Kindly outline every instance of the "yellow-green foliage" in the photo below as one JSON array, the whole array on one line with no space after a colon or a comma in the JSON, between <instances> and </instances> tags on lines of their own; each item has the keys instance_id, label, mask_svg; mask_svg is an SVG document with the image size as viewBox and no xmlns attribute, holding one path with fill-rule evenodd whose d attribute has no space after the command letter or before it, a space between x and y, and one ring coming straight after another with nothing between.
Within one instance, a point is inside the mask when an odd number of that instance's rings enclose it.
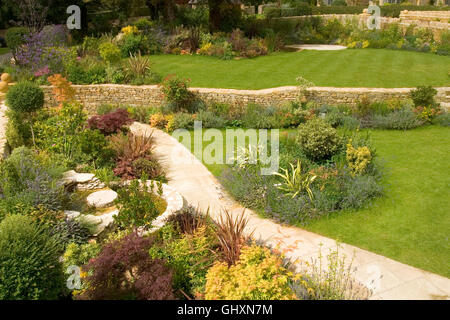
<instances>
[{"instance_id":1,"label":"yellow-green foliage","mask_svg":"<svg viewBox=\"0 0 450 320\"><path fill-rule=\"evenodd\" d=\"M96 257L101 250L101 246L95 240L91 240L89 243L83 244L70 243L67 247L63 255L64 267L65 271L69 266L73 265L77 266L81 268L84 265L88 263L90 259Z\"/></svg>"},{"instance_id":2,"label":"yellow-green foliage","mask_svg":"<svg viewBox=\"0 0 450 320\"><path fill-rule=\"evenodd\" d=\"M122 28L121 31L122 32L125 34L135 34L139 33L139 31L137 27L135 26L128 25L128 26Z\"/></svg>"},{"instance_id":3,"label":"yellow-green foliage","mask_svg":"<svg viewBox=\"0 0 450 320\"><path fill-rule=\"evenodd\" d=\"M205 276L209 268L212 264L216 257L214 253L215 240L210 233L210 229L205 226L201 226L192 234L183 234L180 238L174 239L167 239L163 246L155 246L150 249L149 254L153 258L165 259L174 272L174 287L194 296L201 296L204 291L205 283ZM165 232L170 231L170 229L165 228Z\"/></svg>"},{"instance_id":4,"label":"yellow-green foliage","mask_svg":"<svg viewBox=\"0 0 450 320\"><path fill-rule=\"evenodd\" d=\"M209 270L206 276L205 298L209 300L236 300L247 299L254 300L258 299L269 300L280 300L297 299L294 293L289 285L293 280L297 280L292 273L285 268L281 257L271 253L269 249L260 247L255 245L242 248L240 258L236 265L228 267L227 263L221 262L216 262Z\"/></svg>"},{"instance_id":5,"label":"yellow-green foliage","mask_svg":"<svg viewBox=\"0 0 450 320\"><path fill-rule=\"evenodd\" d=\"M116 45L112 43L108 42L103 42L99 47L99 51L100 55L105 62L110 63L115 63L121 60L121 53L120 48Z\"/></svg>"},{"instance_id":6,"label":"yellow-green foliage","mask_svg":"<svg viewBox=\"0 0 450 320\"><path fill-rule=\"evenodd\" d=\"M368 147L364 146L356 148L352 146L351 139L347 145L346 158L350 168L353 175L362 174L370 163L372 159L372 155Z\"/></svg>"}]
</instances>

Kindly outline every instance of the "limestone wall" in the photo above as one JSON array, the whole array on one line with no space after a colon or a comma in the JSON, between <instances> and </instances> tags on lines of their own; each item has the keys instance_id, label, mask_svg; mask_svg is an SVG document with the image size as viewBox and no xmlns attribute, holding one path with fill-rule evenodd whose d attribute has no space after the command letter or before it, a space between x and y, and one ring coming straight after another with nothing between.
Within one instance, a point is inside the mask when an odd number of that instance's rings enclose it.
<instances>
[{"instance_id":1,"label":"limestone wall","mask_svg":"<svg viewBox=\"0 0 450 320\"><path fill-rule=\"evenodd\" d=\"M90 112L94 112L96 106L102 104L118 104L138 106L159 105L164 103L164 96L160 88L156 85L148 86L116 85L110 84L104 84L100 85L74 85L76 92L76 99L84 103L87 108ZM222 102L241 106L253 103L269 106L281 105L298 98L298 88L294 86L289 86L269 89L256 90L215 89L205 88L191 88L190 90L197 93L201 99L207 102ZM354 105L364 97L366 97L372 101L378 101L393 98L407 98L410 88L394 88L390 89L376 88L345 88L323 87L313 87L308 89L307 98L318 103L334 105L339 104L347 104ZM438 92L437 101L446 103L450 102L450 87L438 88ZM56 105L51 92L53 87L47 86L43 86L47 105Z\"/></svg>"},{"instance_id":2,"label":"limestone wall","mask_svg":"<svg viewBox=\"0 0 450 320\"><path fill-rule=\"evenodd\" d=\"M410 25L414 25L417 28L429 28L438 39L439 39L441 33L446 30L450 30L450 11L408 11L404 10L401 14L399 18L381 17L381 28L393 23L398 23L405 31ZM337 19L342 22L351 21L358 21L358 25L361 27L365 27L369 16L366 12L358 15L346 14L333 14L306 16L297 16L277 18L278 19L289 20L293 21L301 19L306 19L310 17L320 17L325 20Z\"/></svg>"},{"instance_id":3,"label":"limestone wall","mask_svg":"<svg viewBox=\"0 0 450 320\"><path fill-rule=\"evenodd\" d=\"M428 21L432 20L436 21L439 20L443 22L448 22L450 19L450 11L411 11L405 10L401 12L399 17L402 19L411 20L421 20Z\"/></svg>"}]
</instances>

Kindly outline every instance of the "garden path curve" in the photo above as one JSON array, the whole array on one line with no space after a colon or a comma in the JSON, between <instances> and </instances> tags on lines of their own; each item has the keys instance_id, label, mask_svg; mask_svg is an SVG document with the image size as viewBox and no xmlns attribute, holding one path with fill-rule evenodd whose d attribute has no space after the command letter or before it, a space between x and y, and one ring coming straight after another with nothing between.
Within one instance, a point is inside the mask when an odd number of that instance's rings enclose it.
<instances>
[{"instance_id":1,"label":"garden path curve","mask_svg":"<svg viewBox=\"0 0 450 320\"><path fill-rule=\"evenodd\" d=\"M234 215L241 214L244 208L229 196L218 181L200 161L187 149L174 138L162 131L153 128L148 125L135 122L130 129L137 134L153 134L155 141L155 153L167 171L170 186L174 187L186 200L190 205L197 206L205 212L209 207L212 218L217 218L225 209ZM354 256L353 265L357 269L353 275L357 280L366 285L372 283L373 294L371 299L450 299L450 279L406 265L374 253L346 244L341 244L340 252L345 254L349 260ZM247 231L254 231L254 237L274 247L278 245L291 260L310 261L318 257L320 248L322 248L322 254L326 255L330 249L336 249L336 242L326 237L306 231L296 227L281 225L269 219L263 219L251 210L244 209L249 222Z\"/></svg>"}]
</instances>

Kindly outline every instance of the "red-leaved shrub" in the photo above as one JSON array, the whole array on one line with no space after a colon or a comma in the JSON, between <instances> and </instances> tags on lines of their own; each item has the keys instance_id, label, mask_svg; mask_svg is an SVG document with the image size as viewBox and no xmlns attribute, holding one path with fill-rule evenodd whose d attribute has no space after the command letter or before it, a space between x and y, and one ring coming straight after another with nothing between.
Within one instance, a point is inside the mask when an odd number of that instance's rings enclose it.
<instances>
[{"instance_id":1,"label":"red-leaved shrub","mask_svg":"<svg viewBox=\"0 0 450 320\"><path fill-rule=\"evenodd\" d=\"M142 237L135 233L131 233L123 238L110 243L104 246L97 258L91 260L83 269L88 275L85 279L86 287L78 298L88 300L110 300L129 299L152 300L166 300L175 299L172 284L173 273L166 265L164 260L150 258L148 251L155 241L150 237Z\"/></svg>"},{"instance_id":2,"label":"red-leaved shrub","mask_svg":"<svg viewBox=\"0 0 450 320\"><path fill-rule=\"evenodd\" d=\"M88 127L91 129L98 129L101 133L105 135L109 135L121 132L125 126L132 123L133 121L129 116L129 114L127 110L121 108L103 115L96 115L92 117L88 120Z\"/></svg>"}]
</instances>

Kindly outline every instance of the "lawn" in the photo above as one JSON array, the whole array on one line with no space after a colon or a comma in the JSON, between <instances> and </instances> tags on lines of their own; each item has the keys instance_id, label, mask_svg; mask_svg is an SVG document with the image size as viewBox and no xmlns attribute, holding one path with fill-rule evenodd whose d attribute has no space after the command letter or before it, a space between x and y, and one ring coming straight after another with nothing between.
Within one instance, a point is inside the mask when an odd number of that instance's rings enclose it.
<instances>
[{"instance_id":1,"label":"lawn","mask_svg":"<svg viewBox=\"0 0 450 320\"><path fill-rule=\"evenodd\" d=\"M215 57L180 55L161 55L151 56L155 70L163 75L172 74L191 79L191 85L195 87L229 88L242 89L259 89L291 85L296 85L296 76L301 75L319 86L352 87L414 87L420 85L445 86L450 84L450 57L435 55L436 54L384 49L348 49L340 51L310 51L277 53L252 59L230 60L221 60Z\"/></svg>"},{"instance_id":2,"label":"lawn","mask_svg":"<svg viewBox=\"0 0 450 320\"><path fill-rule=\"evenodd\" d=\"M375 200L369 208L351 212L340 212L310 223L305 228L309 230L382 255L419 268L450 277L450 218L448 214L450 206L450 142L450 129L436 126L428 126L409 131L372 130L373 142L379 156L383 161L386 173L383 179L383 184L386 189L386 197ZM222 172L224 165L207 165L208 169L216 176ZM210 142L204 142L205 147Z\"/></svg>"}]
</instances>

